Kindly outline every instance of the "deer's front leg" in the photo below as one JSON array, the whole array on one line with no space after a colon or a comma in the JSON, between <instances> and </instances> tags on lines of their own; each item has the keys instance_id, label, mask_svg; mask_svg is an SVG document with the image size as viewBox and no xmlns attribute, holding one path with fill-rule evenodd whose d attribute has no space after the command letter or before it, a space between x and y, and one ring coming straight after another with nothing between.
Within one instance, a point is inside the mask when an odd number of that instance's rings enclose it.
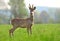
<instances>
[{"instance_id":1,"label":"deer's front leg","mask_svg":"<svg viewBox=\"0 0 60 41\"><path fill-rule=\"evenodd\" d=\"M32 34L32 30L31 27L29 28L30 34Z\"/></svg>"},{"instance_id":2,"label":"deer's front leg","mask_svg":"<svg viewBox=\"0 0 60 41\"><path fill-rule=\"evenodd\" d=\"M13 33L17 27L18 26L13 26L13 28L9 30L9 33L10 37L13 36Z\"/></svg>"},{"instance_id":3,"label":"deer's front leg","mask_svg":"<svg viewBox=\"0 0 60 41\"><path fill-rule=\"evenodd\" d=\"M30 34L32 34L32 25L34 24L31 24L29 28Z\"/></svg>"}]
</instances>

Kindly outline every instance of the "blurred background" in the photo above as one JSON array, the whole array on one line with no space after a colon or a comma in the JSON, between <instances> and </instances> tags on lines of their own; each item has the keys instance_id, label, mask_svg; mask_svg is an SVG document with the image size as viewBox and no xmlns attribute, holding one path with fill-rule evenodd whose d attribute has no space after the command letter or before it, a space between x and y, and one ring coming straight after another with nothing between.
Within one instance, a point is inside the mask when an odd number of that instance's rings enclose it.
<instances>
[{"instance_id":1,"label":"blurred background","mask_svg":"<svg viewBox=\"0 0 60 41\"><path fill-rule=\"evenodd\" d=\"M40 0L35 1L37 0L32 1L34 0L0 0L0 24L10 24L11 19L19 17L17 18L28 18L30 14L29 15L29 11L28 6L29 8L28 4L31 3L29 4L34 4L35 7L36 5L36 9L34 13L35 13L34 16L34 23L39 24L43 24L46 23L44 24L54 23L52 24L60 23L60 9L59 5L60 1L57 0L57 3L56 0L55 1L49 0L51 1L47 0L43 1L45 0L40 1L42 0L38 1Z\"/></svg>"}]
</instances>

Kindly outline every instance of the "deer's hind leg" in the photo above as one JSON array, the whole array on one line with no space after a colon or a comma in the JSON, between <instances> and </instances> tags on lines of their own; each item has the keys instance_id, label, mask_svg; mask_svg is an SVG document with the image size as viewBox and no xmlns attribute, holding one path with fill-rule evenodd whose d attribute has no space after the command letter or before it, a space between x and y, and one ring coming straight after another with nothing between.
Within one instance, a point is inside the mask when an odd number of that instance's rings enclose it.
<instances>
[{"instance_id":1,"label":"deer's hind leg","mask_svg":"<svg viewBox=\"0 0 60 41\"><path fill-rule=\"evenodd\" d=\"M27 27L27 32L29 36L29 27Z\"/></svg>"},{"instance_id":2,"label":"deer's hind leg","mask_svg":"<svg viewBox=\"0 0 60 41\"><path fill-rule=\"evenodd\" d=\"M12 34L12 27L9 31L9 35L11 38Z\"/></svg>"},{"instance_id":3,"label":"deer's hind leg","mask_svg":"<svg viewBox=\"0 0 60 41\"><path fill-rule=\"evenodd\" d=\"M13 32L16 30L17 26L12 26L14 27L10 29L9 32L10 37L13 36Z\"/></svg>"}]
</instances>

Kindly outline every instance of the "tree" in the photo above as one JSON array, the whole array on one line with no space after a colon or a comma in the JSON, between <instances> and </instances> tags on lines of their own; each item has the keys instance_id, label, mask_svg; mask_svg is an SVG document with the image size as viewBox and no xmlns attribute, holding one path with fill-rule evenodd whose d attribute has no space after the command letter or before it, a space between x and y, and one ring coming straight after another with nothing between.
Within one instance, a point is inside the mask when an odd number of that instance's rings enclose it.
<instances>
[{"instance_id":1,"label":"tree","mask_svg":"<svg viewBox=\"0 0 60 41\"><path fill-rule=\"evenodd\" d=\"M9 20L8 22L9 19L8 16L2 13L2 15L0 12L0 24L8 24Z\"/></svg>"},{"instance_id":2,"label":"tree","mask_svg":"<svg viewBox=\"0 0 60 41\"><path fill-rule=\"evenodd\" d=\"M40 15L39 18L40 18L40 22L43 23L48 23L49 21L50 16L49 16L48 12L47 12L43 10Z\"/></svg>"},{"instance_id":3,"label":"tree","mask_svg":"<svg viewBox=\"0 0 60 41\"><path fill-rule=\"evenodd\" d=\"M11 11L15 18L18 17L20 18L26 16L27 14L27 9L25 7L24 0L10 0L9 4L11 7Z\"/></svg>"},{"instance_id":4,"label":"tree","mask_svg":"<svg viewBox=\"0 0 60 41\"><path fill-rule=\"evenodd\" d=\"M60 23L60 9L56 9L55 16L56 22L59 23Z\"/></svg>"},{"instance_id":5,"label":"tree","mask_svg":"<svg viewBox=\"0 0 60 41\"><path fill-rule=\"evenodd\" d=\"M49 18L49 23L54 23L54 19L53 18Z\"/></svg>"}]
</instances>

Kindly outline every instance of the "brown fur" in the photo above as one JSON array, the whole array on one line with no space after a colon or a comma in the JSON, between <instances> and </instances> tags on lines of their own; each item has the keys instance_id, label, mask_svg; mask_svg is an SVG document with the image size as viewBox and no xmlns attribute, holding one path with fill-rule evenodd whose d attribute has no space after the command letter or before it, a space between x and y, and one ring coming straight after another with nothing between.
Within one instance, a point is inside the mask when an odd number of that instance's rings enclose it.
<instances>
[{"instance_id":1,"label":"brown fur","mask_svg":"<svg viewBox=\"0 0 60 41\"><path fill-rule=\"evenodd\" d=\"M33 13L32 13L36 8L35 6L34 8L32 4L32 8L29 3L30 16L30 18L22 19L18 18L14 19L11 20L11 23L13 26L14 27L9 30L9 34L10 36L14 34L13 33L18 27L23 28L27 28L28 35L30 32L32 35L32 30L31 29L33 22Z\"/></svg>"}]
</instances>

